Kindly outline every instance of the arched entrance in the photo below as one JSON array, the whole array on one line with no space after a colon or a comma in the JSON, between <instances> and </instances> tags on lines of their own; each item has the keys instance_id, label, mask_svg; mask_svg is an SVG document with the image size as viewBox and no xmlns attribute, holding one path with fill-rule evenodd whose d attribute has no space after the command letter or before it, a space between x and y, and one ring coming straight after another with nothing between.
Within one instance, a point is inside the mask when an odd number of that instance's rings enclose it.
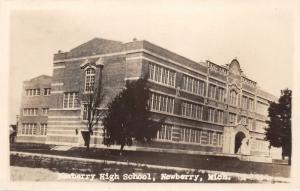
<instances>
[{"instance_id":1,"label":"arched entrance","mask_svg":"<svg viewBox=\"0 0 300 191\"><path fill-rule=\"evenodd\" d=\"M224 128L223 151L225 153L233 154L250 155L251 145L251 136L248 129L246 129L243 125L239 124L235 125L227 126Z\"/></svg>"},{"instance_id":2,"label":"arched entrance","mask_svg":"<svg viewBox=\"0 0 300 191\"><path fill-rule=\"evenodd\" d=\"M246 137L244 133L240 131L241 132L238 132L235 136L235 146L234 153L236 153L236 155L241 148L243 139Z\"/></svg>"}]
</instances>

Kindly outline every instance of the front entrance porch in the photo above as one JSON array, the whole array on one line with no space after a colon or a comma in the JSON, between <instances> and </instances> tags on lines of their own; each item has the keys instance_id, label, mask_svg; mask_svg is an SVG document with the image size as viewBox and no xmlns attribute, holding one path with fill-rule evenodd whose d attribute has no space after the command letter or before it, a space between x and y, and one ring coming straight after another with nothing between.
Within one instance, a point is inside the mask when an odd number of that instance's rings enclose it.
<instances>
[{"instance_id":1,"label":"front entrance porch","mask_svg":"<svg viewBox=\"0 0 300 191\"><path fill-rule=\"evenodd\" d=\"M236 124L238 125L226 126L224 129L223 151L223 153L232 154L246 155L250 155L251 145L251 137L249 133L249 130L244 126L240 124Z\"/></svg>"}]
</instances>

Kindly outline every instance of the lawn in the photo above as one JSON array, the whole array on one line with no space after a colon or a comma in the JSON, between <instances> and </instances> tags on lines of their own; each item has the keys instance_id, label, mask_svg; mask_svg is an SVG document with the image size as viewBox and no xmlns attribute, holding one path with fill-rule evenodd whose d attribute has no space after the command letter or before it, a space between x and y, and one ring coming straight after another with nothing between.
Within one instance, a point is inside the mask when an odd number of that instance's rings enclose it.
<instances>
[{"instance_id":1,"label":"lawn","mask_svg":"<svg viewBox=\"0 0 300 191\"><path fill-rule=\"evenodd\" d=\"M50 150L54 145L34 144L18 144L11 145L11 151L18 151L56 155L96 159L117 161L130 162L166 166L170 166L187 168L231 172L254 174L262 174L277 177L289 177L290 173L290 166L286 165L275 164L254 162L242 161L235 157L215 156L202 155L182 154L152 152L134 151L124 151L124 153L121 157L118 150L94 148L92 148L87 152L85 148L79 147L74 147L69 150L65 151Z\"/></svg>"},{"instance_id":2,"label":"lawn","mask_svg":"<svg viewBox=\"0 0 300 191\"><path fill-rule=\"evenodd\" d=\"M11 181L62 181L109 182L126 182L149 183L157 182L164 183L176 182L189 183L242 183L283 182L287 182L287 180L280 178L274 179L268 176L251 176L243 174L232 174L224 172L214 172L195 169L188 170L176 169L178 170L168 169L164 169L149 167L146 165L118 164L102 162L81 161L69 159L64 159L46 156L31 156L27 154L17 154L11 154Z\"/></svg>"}]
</instances>

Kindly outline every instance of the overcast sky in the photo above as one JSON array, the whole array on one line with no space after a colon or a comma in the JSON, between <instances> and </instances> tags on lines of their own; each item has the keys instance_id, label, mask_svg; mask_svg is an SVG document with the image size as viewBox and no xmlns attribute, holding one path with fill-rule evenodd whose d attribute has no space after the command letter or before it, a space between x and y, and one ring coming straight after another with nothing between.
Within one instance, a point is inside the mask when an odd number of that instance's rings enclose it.
<instances>
[{"instance_id":1,"label":"overcast sky","mask_svg":"<svg viewBox=\"0 0 300 191\"><path fill-rule=\"evenodd\" d=\"M11 12L10 23L10 106L10 122L15 122L15 117L19 112L21 97L22 81L44 74L51 75L53 54L60 50L67 51L79 45L96 37L128 42L135 38L140 40L144 39L196 61L210 60L221 65L229 63L232 59L237 58L246 76L258 82L259 86L279 97L280 90L284 88L292 88L293 80L294 26L293 8L291 4L273 1L273 3L256 1L255 3L237 1L225 3L221 1L133 1L95 1L91 4L87 3L73 3L71 7L70 1L59 2L55 0L55 4L31 6L29 10L27 5Z\"/></svg>"}]
</instances>

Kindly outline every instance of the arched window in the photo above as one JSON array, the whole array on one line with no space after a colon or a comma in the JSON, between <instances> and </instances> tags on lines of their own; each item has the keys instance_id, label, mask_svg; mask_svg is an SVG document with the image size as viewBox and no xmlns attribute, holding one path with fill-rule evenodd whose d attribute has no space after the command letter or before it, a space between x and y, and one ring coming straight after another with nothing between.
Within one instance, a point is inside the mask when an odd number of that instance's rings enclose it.
<instances>
[{"instance_id":1,"label":"arched window","mask_svg":"<svg viewBox=\"0 0 300 191\"><path fill-rule=\"evenodd\" d=\"M85 72L85 92L93 92L95 83L95 69L93 68L88 68Z\"/></svg>"},{"instance_id":2,"label":"arched window","mask_svg":"<svg viewBox=\"0 0 300 191\"><path fill-rule=\"evenodd\" d=\"M237 92L234 90L230 90L229 101L230 104L233 105L237 105Z\"/></svg>"}]
</instances>

